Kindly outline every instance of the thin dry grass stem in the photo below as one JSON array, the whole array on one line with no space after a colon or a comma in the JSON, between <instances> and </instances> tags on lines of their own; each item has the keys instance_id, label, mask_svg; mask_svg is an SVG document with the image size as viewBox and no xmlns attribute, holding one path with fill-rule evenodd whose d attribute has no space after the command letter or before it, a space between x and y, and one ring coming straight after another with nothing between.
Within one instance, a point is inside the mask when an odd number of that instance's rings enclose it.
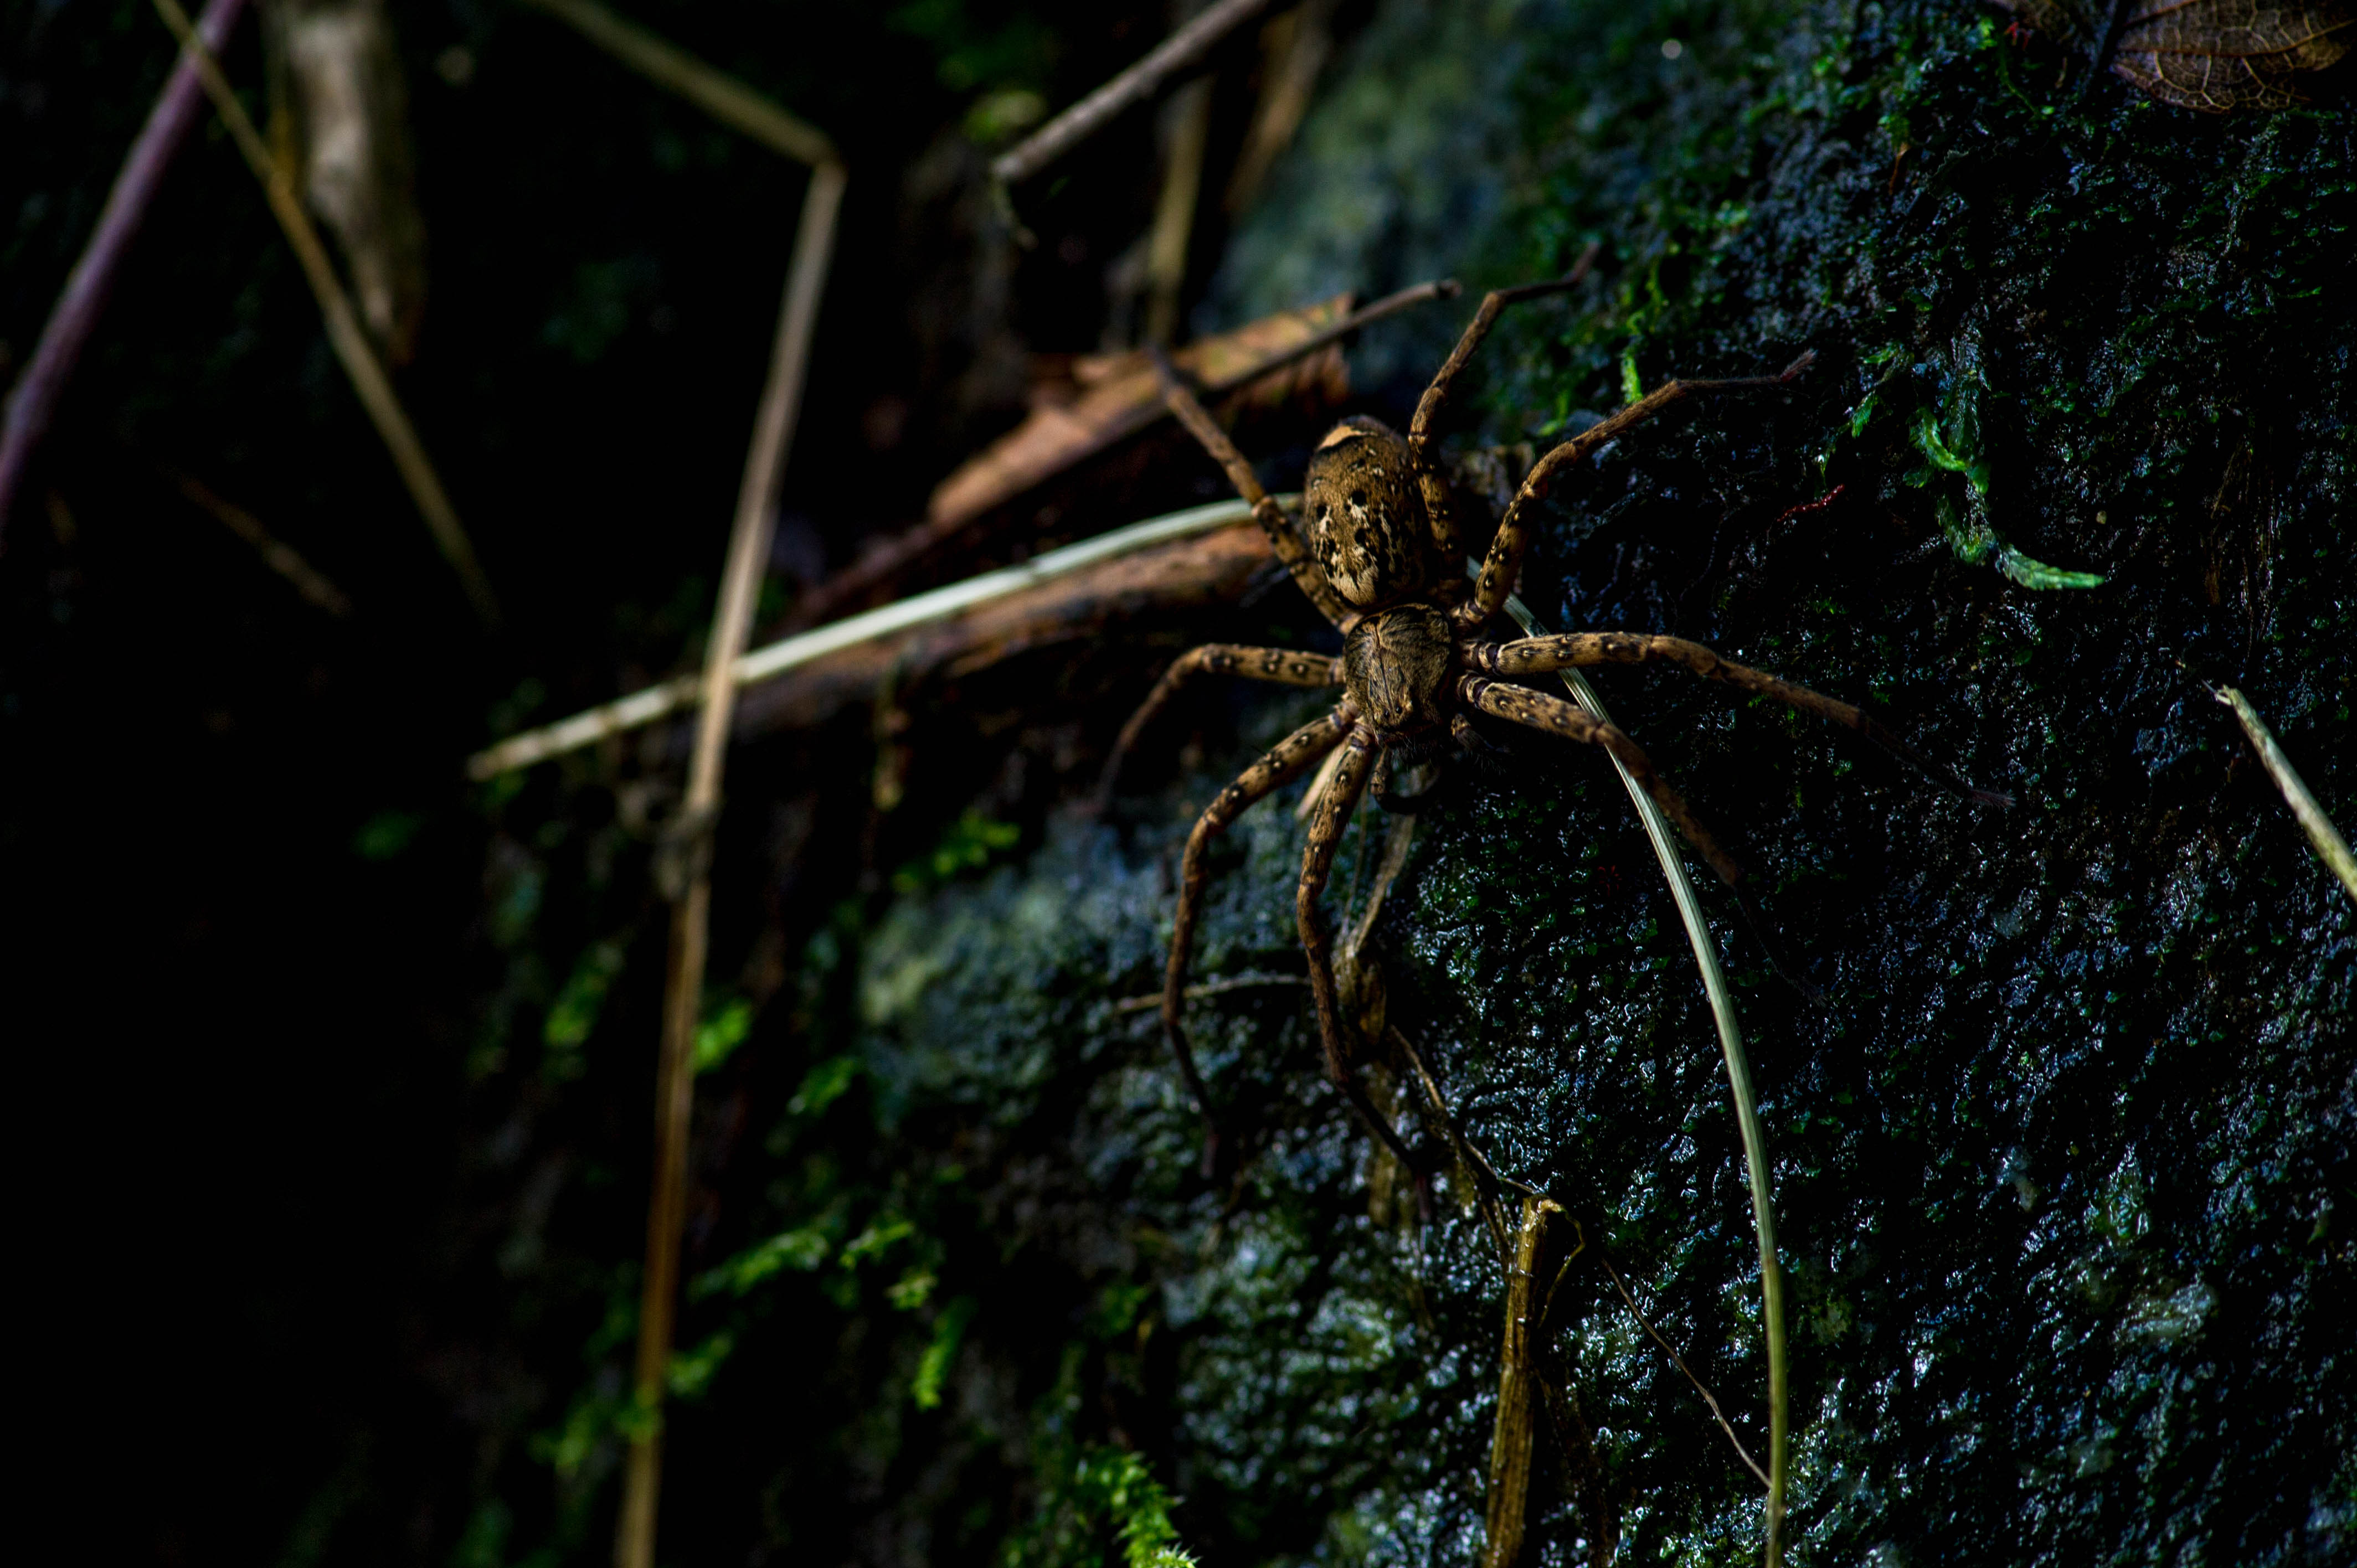
<instances>
[{"instance_id":1,"label":"thin dry grass stem","mask_svg":"<svg viewBox=\"0 0 2357 1568\"><path fill-rule=\"evenodd\" d=\"M1624 1279L1610 1262L1609 1256L1599 1251L1599 1259L1633 1316L1695 1390L1727 1438L1739 1459L1764 1486L1769 1485L1769 1476L1751 1456L1727 1420L1711 1391L1697 1377L1673 1345L1663 1336L1636 1303Z\"/></svg>"},{"instance_id":2,"label":"thin dry grass stem","mask_svg":"<svg viewBox=\"0 0 2357 1568\"><path fill-rule=\"evenodd\" d=\"M204 88L257 180L297 258L321 310L330 344L395 464L436 545L458 576L470 603L487 628L500 624L499 606L471 543L417 435L393 389L286 171L274 158L210 50L193 30L178 0L154 0L155 7L195 65Z\"/></svg>"},{"instance_id":3,"label":"thin dry grass stem","mask_svg":"<svg viewBox=\"0 0 2357 1568\"><path fill-rule=\"evenodd\" d=\"M1194 1001L1243 990L1306 986L1308 981L1302 975L1248 973L1199 983L1186 987L1182 993L1184 999ZM1128 1014L1152 1010L1160 1004L1163 994L1158 991L1153 993L1122 998L1114 1004L1116 1014Z\"/></svg>"},{"instance_id":4,"label":"thin dry grass stem","mask_svg":"<svg viewBox=\"0 0 2357 1568\"><path fill-rule=\"evenodd\" d=\"M1770 1166L1757 1110L1757 1096L1730 988L1692 882L1685 870L1674 830L1640 782L1616 755L1611 758L1646 829L1688 935L1720 1040L1746 1161L1761 1272L1763 1329L1767 1353L1770 1454L1763 1555L1767 1568L1781 1568L1788 1476L1789 1363L1784 1283L1778 1257L1770 1183ZM1596 692L1577 669L1557 672L1577 703L1600 722L1611 722ZM1508 596L1504 608L1529 636L1545 635L1544 630L1516 596ZM1480 566L1469 561L1468 576L1478 576Z\"/></svg>"},{"instance_id":5,"label":"thin dry grass stem","mask_svg":"<svg viewBox=\"0 0 2357 1568\"><path fill-rule=\"evenodd\" d=\"M37 447L50 426L57 403L106 304L117 270L163 181L171 160L195 122L204 90L195 60L185 57L175 65L123 164L98 220L47 320L33 354L9 391L0 428L0 548L5 548L6 520ZM197 35L212 52L223 48L244 8L245 0L210 0L196 25Z\"/></svg>"},{"instance_id":6,"label":"thin dry grass stem","mask_svg":"<svg viewBox=\"0 0 2357 1568\"><path fill-rule=\"evenodd\" d=\"M166 473L185 499L222 523L228 530L254 549L267 567L286 580L307 601L340 618L352 614L351 602L335 585L288 545L278 540L251 513L225 499L193 477L167 469Z\"/></svg>"},{"instance_id":7,"label":"thin dry grass stem","mask_svg":"<svg viewBox=\"0 0 2357 1568\"><path fill-rule=\"evenodd\" d=\"M1198 63L1227 33L1267 6L1271 0L1221 0L1170 34L1163 43L993 162L990 174L1001 187L1015 185L1040 171L1129 108L1154 96L1166 81Z\"/></svg>"},{"instance_id":8,"label":"thin dry grass stem","mask_svg":"<svg viewBox=\"0 0 2357 1568\"><path fill-rule=\"evenodd\" d=\"M2232 687L2212 688L2214 699L2233 710L2254 749L2306 834L2316 854L2338 881L2353 902L2357 902L2357 857L2282 750L2267 725L2240 691Z\"/></svg>"},{"instance_id":9,"label":"thin dry grass stem","mask_svg":"<svg viewBox=\"0 0 2357 1568\"><path fill-rule=\"evenodd\" d=\"M1254 522L1249 506L1231 499L1168 514L855 617L787 638L747 653L737 661L733 676L738 689L753 686L851 647L957 616L986 604L1157 545ZM698 676L683 676L544 726L515 736L468 758L468 776L479 781L576 751L698 705L705 689ZM1298 498L1279 497L1287 505Z\"/></svg>"},{"instance_id":10,"label":"thin dry grass stem","mask_svg":"<svg viewBox=\"0 0 2357 1568\"><path fill-rule=\"evenodd\" d=\"M814 166L841 161L832 138L751 88L590 0L526 0L565 22L623 64L690 102L718 121L797 162Z\"/></svg>"},{"instance_id":11,"label":"thin dry grass stem","mask_svg":"<svg viewBox=\"0 0 2357 1568\"><path fill-rule=\"evenodd\" d=\"M653 1568L661 1470L661 1408L669 1371L686 1201L686 1155L692 1115L694 1043L707 956L711 886L709 868L737 680L769 553L775 506L804 390L809 355L845 181L843 165L825 161L813 169L802 209L770 363L745 468L701 684L702 706L685 798L667 837L677 877L656 1089L656 1165L649 1211L634 1391L640 1422L632 1438L616 1535L616 1568Z\"/></svg>"}]
</instances>

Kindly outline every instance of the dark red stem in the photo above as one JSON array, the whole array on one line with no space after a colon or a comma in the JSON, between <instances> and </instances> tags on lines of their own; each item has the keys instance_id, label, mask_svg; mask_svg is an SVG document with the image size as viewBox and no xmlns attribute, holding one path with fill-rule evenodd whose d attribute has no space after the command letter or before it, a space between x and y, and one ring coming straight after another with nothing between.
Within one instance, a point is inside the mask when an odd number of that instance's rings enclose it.
<instances>
[{"instance_id":1,"label":"dark red stem","mask_svg":"<svg viewBox=\"0 0 2357 1568\"><path fill-rule=\"evenodd\" d=\"M122 259L161 185L167 167L200 111L205 95L196 69L185 57L178 60L124 161L93 232L50 314L34 354L9 393L0 434L0 549L5 549L6 521L34 451L48 429L56 403L102 311ZM219 55L244 8L245 0L210 0L196 27L208 49Z\"/></svg>"}]
</instances>

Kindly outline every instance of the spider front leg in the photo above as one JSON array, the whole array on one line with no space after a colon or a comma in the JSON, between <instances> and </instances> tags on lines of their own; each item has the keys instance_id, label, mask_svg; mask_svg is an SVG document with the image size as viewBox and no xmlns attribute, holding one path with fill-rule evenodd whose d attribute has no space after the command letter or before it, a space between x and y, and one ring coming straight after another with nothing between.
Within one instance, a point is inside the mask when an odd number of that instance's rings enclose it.
<instances>
[{"instance_id":1,"label":"spider front leg","mask_svg":"<svg viewBox=\"0 0 2357 1568\"><path fill-rule=\"evenodd\" d=\"M1455 522L1448 487L1429 455L1434 425L1453 392L1454 382L1508 305L1568 291L1586 279L1600 247L1591 242L1568 274L1561 279L1488 293L1450 355L1421 397L1410 425L1407 443L1435 542L1452 573L1463 550Z\"/></svg>"},{"instance_id":2,"label":"spider front leg","mask_svg":"<svg viewBox=\"0 0 2357 1568\"><path fill-rule=\"evenodd\" d=\"M1331 958L1331 944L1317 908L1344 832L1365 787L1377 755L1376 737L1364 725L1357 725L1349 733L1343 762L1323 794L1310 829L1297 895L1297 924L1308 959L1327 1074L1367 1127L1409 1172L1420 1169L1402 1138L1374 1105L1351 1069Z\"/></svg>"},{"instance_id":3,"label":"spider front leg","mask_svg":"<svg viewBox=\"0 0 2357 1568\"><path fill-rule=\"evenodd\" d=\"M1912 763L1934 779L1957 789L1980 804L2011 806L2011 797L1975 788L1936 763L1857 707L1726 659L1704 645L1674 637L1619 632L1560 634L1467 648L1464 658L1470 668L1486 673L1512 677L1606 663L1665 662L1701 678L1720 682L1745 692L1768 696L1800 711L1857 732Z\"/></svg>"},{"instance_id":4,"label":"spider front leg","mask_svg":"<svg viewBox=\"0 0 2357 1568\"><path fill-rule=\"evenodd\" d=\"M1341 660L1336 657L1244 645L1210 644L1193 649L1173 662L1124 726L1114 745L1100 779L1095 798L1100 807L1107 803L1123 760L1146 727L1188 681L1201 673L1222 674L1288 685L1312 687L1340 685L1342 680Z\"/></svg>"},{"instance_id":5,"label":"spider front leg","mask_svg":"<svg viewBox=\"0 0 2357 1568\"><path fill-rule=\"evenodd\" d=\"M1249 503L1275 553L1318 610L1335 626L1346 629L1358 617L1341 601L1274 499L1261 486L1250 464L1178 375L1166 356L1157 348L1150 350L1168 407L1223 469L1241 498Z\"/></svg>"},{"instance_id":6,"label":"spider front leg","mask_svg":"<svg viewBox=\"0 0 2357 1568\"><path fill-rule=\"evenodd\" d=\"M1577 465L1613 439L1685 397L1708 392L1772 389L1789 383L1813 360L1813 350L1805 352L1775 376L1704 381L1671 381L1624 409L1548 452L1535 464L1508 507L1483 563L1473 597L1454 611L1458 626L1470 629L1499 611L1512 590L1526 546L1532 510L1547 495L1558 474Z\"/></svg>"},{"instance_id":7,"label":"spider front leg","mask_svg":"<svg viewBox=\"0 0 2357 1568\"><path fill-rule=\"evenodd\" d=\"M1161 1006L1162 1026L1208 1129L1207 1168L1216 1153L1219 1129L1208 1093L1180 1021L1185 977L1208 875L1207 860L1210 843L1252 804L1308 770L1354 730L1356 712L1347 703L1292 733L1222 791L1201 815L1189 836L1183 857L1180 889Z\"/></svg>"},{"instance_id":8,"label":"spider front leg","mask_svg":"<svg viewBox=\"0 0 2357 1568\"><path fill-rule=\"evenodd\" d=\"M1480 675L1460 677L1458 694L1471 707L1517 724L1604 747L1628 770L1727 886L1738 886L1742 875L1740 867L1723 851L1680 796L1659 778L1643 751L1620 728L1595 719L1567 701L1523 687L1494 683Z\"/></svg>"}]
</instances>

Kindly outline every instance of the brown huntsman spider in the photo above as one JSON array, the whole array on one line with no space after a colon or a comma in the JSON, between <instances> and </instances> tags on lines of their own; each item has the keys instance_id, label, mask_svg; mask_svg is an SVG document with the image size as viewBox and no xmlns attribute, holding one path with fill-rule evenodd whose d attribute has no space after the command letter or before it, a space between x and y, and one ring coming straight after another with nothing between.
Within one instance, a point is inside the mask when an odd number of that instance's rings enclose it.
<instances>
[{"instance_id":1,"label":"brown huntsman spider","mask_svg":"<svg viewBox=\"0 0 2357 1568\"><path fill-rule=\"evenodd\" d=\"M1620 761L1724 882L1734 886L1741 872L1630 737L1563 698L1513 683L1515 678L1594 664L1661 662L1863 733L1940 778L1946 774L1857 708L1725 659L1705 646L1675 637L1609 630L1487 641L1478 634L1504 606L1522 564L1534 508L1555 483L1621 434L1691 395L1783 387L1812 361L1808 352L1771 377L1670 381L1544 455L1507 506L1469 595L1457 564L1466 560L1432 433L1458 377L1506 305L1569 288L1574 278L1491 293L1420 400L1405 437L1370 417L1347 418L1325 435L1308 464L1302 503L1306 544L1223 430L1157 355L1168 405L1223 468L1304 594L1344 635L1340 657L1230 644L1200 645L1173 662L1119 736L1105 771L1106 786L1143 729L1189 678L1208 672L1304 687L1341 687L1340 703L1285 738L1228 786L1203 812L1188 840L1161 1008L1162 1025L1216 1145L1218 1122L1180 1022L1185 976L1206 881L1209 844L1250 805L1315 768L1339 746L1344 752L1315 809L1296 898L1328 1076L1375 1136L1410 1170L1418 1165L1352 1071L1350 1037L1318 905L1345 827L1370 784L1378 805L1413 811L1415 802L1394 791L1391 773L1482 745L1468 716L1474 712L1604 748Z\"/></svg>"}]
</instances>

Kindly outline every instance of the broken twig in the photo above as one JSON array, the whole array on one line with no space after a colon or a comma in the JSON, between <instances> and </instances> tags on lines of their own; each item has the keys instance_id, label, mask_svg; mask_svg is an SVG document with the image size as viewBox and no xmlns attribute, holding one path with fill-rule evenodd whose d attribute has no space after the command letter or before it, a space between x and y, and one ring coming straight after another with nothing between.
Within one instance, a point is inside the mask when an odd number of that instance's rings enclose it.
<instances>
[{"instance_id":1,"label":"broken twig","mask_svg":"<svg viewBox=\"0 0 2357 1568\"><path fill-rule=\"evenodd\" d=\"M1552 1291L1541 1298L1536 1288L1551 1219L1580 1229L1557 1203L1543 1196L1526 1195L1508 1275L1505 1321L1501 1344L1499 1403L1494 1427L1486 1510L1487 1542L1481 1568L1512 1568L1520 1555L1525 1526L1534 1432L1534 1361ZM1573 1244L1572 1257L1584 1248L1584 1239Z\"/></svg>"},{"instance_id":2,"label":"broken twig","mask_svg":"<svg viewBox=\"0 0 2357 1568\"><path fill-rule=\"evenodd\" d=\"M1270 0L1222 0L1176 30L1153 50L993 162L990 173L1003 187L1017 184L1043 169L1130 107L1153 96L1168 80L1197 63L1234 27L1266 7Z\"/></svg>"},{"instance_id":3,"label":"broken twig","mask_svg":"<svg viewBox=\"0 0 2357 1568\"><path fill-rule=\"evenodd\" d=\"M2346 842L2281 749L2268 727L2239 690L2232 687L2212 688L2216 700L2232 709L2266 768L2307 835L2317 855L2341 884L2352 901L2357 901L2357 861Z\"/></svg>"},{"instance_id":4,"label":"broken twig","mask_svg":"<svg viewBox=\"0 0 2357 1568\"><path fill-rule=\"evenodd\" d=\"M203 89L195 59L185 56L177 62L118 174L93 231L50 313L32 357L8 395L0 436L0 548L5 548L6 519L33 453L48 431L58 401L105 306L117 269L159 188L169 163L195 120ZM246 0L210 0L195 28L208 50L224 48Z\"/></svg>"}]
</instances>

